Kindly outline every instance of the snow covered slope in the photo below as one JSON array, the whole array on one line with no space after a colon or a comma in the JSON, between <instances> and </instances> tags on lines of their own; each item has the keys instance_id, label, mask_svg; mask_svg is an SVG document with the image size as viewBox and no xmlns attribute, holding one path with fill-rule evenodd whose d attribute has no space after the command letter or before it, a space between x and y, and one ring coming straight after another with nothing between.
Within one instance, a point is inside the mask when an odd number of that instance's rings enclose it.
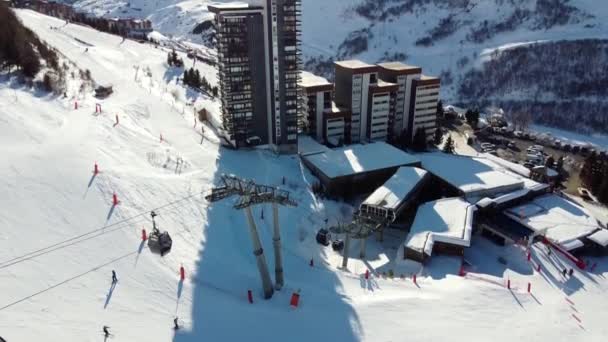
<instances>
[{"instance_id":1,"label":"snow covered slope","mask_svg":"<svg viewBox=\"0 0 608 342\"><path fill-rule=\"evenodd\" d=\"M64 22L29 11L17 11L26 25L82 69L89 69L95 81L114 84L114 94L101 102L103 113L94 115L95 99L73 90L65 99L35 93L3 77L0 82L0 194L0 335L8 341L103 341L102 325L111 326L112 341L395 341L435 341L458 338L476 341L534 340L539 341L600 341L608 334L606 304L608 264L606 259L591 259L599 264L593 273L575 271L573 278L563 279L558 270L572 265L556 256L547 257L541 249L533 249L533 260L542 264L543 274L535 273L517 248L498 248L480 239L465 257L474 264L467 278L456 277L459 260L438 257L421 270L414 265L395 265L396 250L405 237L399 232L388 232L383 243L368 241L368 264L379 273L392 270L408 279L363 278L367 263L352 258L347 271L337 270L341 255L317 245L313 235L327 217L332 222L347 220L353 208L345 204L317 200L308 190L313 179L294 156L276 156L263 151L235 151L222 148L211 128L207 127L203 143L186 101L217 111L217 102L188 92L175 97L168 93L179 88L171 81L178 72L165 66L166 51L98 32L72 24L56 29ZM288 188L299 202L298 208L280 209L286 286L269 301L261 300L259 281L243 214L232 208L232 200L209 204L202 198L224 172ZM151 253L140 241L141 228L152 229L148 211L156 209L160 228L170 232L174 240L173 251L163 258ZM254 208L269 266L273 269L270 209ZM288 305L292 291L301 290L301 307L294 309ZM115 290L110 287L110 270L116 270L119 280ZM176 333L172 329L174 316L178 316L183 328ZM213 78L213 69L197 64L209 80ZM181 264L186 270L186 281L180 284L178 271ZM247 303L247 289L254 290L254 304ZM526 282L532 282L534 297L526 293ZM114 191L121 202L113 208L111 200ZM93 177L93 163L98 162L101 173ZM504 278L511 278L512 292L504 287ZM508 261L509 269L497 261L499 255ZM411 272L418 272L417 286L411 281ZM355 255L359 245L354 242L350 255Z\"/></svg>"}]
</instances>

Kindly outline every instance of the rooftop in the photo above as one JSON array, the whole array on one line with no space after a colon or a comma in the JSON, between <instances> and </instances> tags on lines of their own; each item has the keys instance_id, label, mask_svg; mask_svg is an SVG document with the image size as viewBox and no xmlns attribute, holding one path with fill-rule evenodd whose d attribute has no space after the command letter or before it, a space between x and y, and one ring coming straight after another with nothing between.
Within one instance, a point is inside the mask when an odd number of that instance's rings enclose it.
<instances>
[{"instance_id":1,"label":"rooftop","mask_svg":"<svg viewBox=\"0 0 608 342\"><path fill-rule=\"evenodd\" d=\"M412 249L430 256L433 249L434 242L443 242L462 246L469 247L471 238L473 217L474 216L475 206L468 203L460 198L450 198L424 203L419 207L409 233L404 243L405 247Z\"/></svg>"},{"instance_id":2,"label":"rooftop","mask_svg":"<svg viewBox=\"0 0 608 342\"><path fill-rule=\"evenodd\" d=\"M324 145L318 142L310 136L306 135L299 135L298 138L298 153L302 155L321 153L326 152L331 150Z\"/></svg>"},{"instance_id":3,"label":"rooftop","mask_svg":"<svg viewBox=\"0 0 608 342\"><path fill-rule=\"evenodd\" d=\"M505 210L504 213L510 218L521 223L530 229L541 234L544 233L547 238L559 244L564 244L570 241L589 235L598 229L599 225L597 222L586 209L566 199L554 194L549 194L537 198L525 204Z\"/></svg>"},{"instance_id":4,"label":"rooftop","mask_svg":"<svg viewBox=\"0 0 608 342\"><path fill-rule=\"evenodd\" d=\"M322 153L307 155L303 157L329 178L333 178L396 167L416 164L420 161L415 157L384 142L377 142L363 145L352 145L327 151Z\"/></svg>"},{"instance_id":5,"label":"rooftop","mask_svg":"<svg viewBox=\"0 0 608 342\"><path fill-rule=\"evenodd\" d=\"M592 241L603 247L607 247L608 245L608 230L605 229L601 229L589 236L587 237Z\"/></svg>"},{"instance_id":6,"label":"rooftop","mask_svg":"<svg viewBox=\"0 0 608 342\"><path fill-rule=\"evenodd\" d=\"M373 68L374 68L378 67L375 65L366 63L359 60L346 60L344 61L339 61L333 62L337 65L344 68L351 69Z\"/></svg>"},{"instance_id":7,"label":"rooftop","mask_svg":"<svg viewBox=\"0 0 608 342\"><path fill-rule=\"evenodd\" d=\"M208 10L213 13L218 13L222 11L232 11L249 10L253 10L264 9L260 6L255 6L247 3L237 2L233 2L231 3L219 3L208 5Z\"/></svg>"},{"instance_id":8,"label":"rooftop","mask_svg":"<svg viewBox=\"0 0 608 342\"><path fill-rule=\"evenodd\" d=\"M382 80L377 80L379 81L375 84L371 84L370 87L383 90L386 88L395 88L395 90L398 89L398 84L396 83L387 82Z\"/></svg>"},{"instance_id":9,"label":"rooftop","mask_svg":"<svg viewBox=\"0 0 608 342\"><path fill-rule=\"evenodd\" d=\"M377 65L385 69L396 71L397 71L420 70L421 68L417 66L408 65L401 62L395 61L394 62L390 62L380 63Z\"/></svg>"},{"instance_id":10,"label":"rooftop","mask_svg":"<svg viewBox=\"0 0 608 342\"><path fill-rule=\"evenodd\" d=\"M394 210L403 202L417 185L428 173L427 171L414 167L400 167L392 177L385 183L374 191L363 203L365 205L369 205L381 207Z\"/></svg>"},{"instance_id":11,"label":"rooftop","mask_svg":"<svg viewBox=\"0 0 608 342\"><path fill-rule=\"evenodd\" d=\"M419 156L424 168L462 192L468 197L491 197L525 188L534 188L538 183L524 177L485 157L472 157L447 154L440 152L419 154Z\"/></svg>"},{"instance_id":12,"label":"rooftop","mask_svg":"<svg viewBox=\"0 0 608 342\"><path fill-rule=\"evenodd\" d=\"M303 71L301 71L301 78L300 85L303 87L311 87L328 86L332 86L333 88L333 84L323 77L315 75L309 72Z\"/></svg>"},{"instance_id":13,"label":"rooftop","mask_svg":"<svg viewBox=\"0 0 608 342\"><path fill-rule=\"evenodd\" d=\"M439 80L439 78L434 76L431 76L423 74L420 76L420 80L426 81L433 80Z\"/></svg>"},{"instance_id":14,"label":"rooftop","mask_svg":"<svg viewBox=\"0 0 608 342\"><path fill-rule=\"evenodd\" d=\"M349 112L351 111L347 108L340 107L333 101L332 100L331 107L332 108L328 108L324 109L324 113L342 113Z\"/></svg>"}]
</instances>

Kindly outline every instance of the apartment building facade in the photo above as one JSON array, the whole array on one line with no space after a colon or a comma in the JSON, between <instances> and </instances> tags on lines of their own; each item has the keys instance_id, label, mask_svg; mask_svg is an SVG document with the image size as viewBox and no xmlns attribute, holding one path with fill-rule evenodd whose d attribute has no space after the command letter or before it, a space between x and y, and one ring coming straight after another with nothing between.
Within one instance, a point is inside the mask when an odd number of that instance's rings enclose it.
<instances>
[{"instance_id":1,"label":"apartment building facade","mask_svg":"<svg viewBox=\"0 0 608 342\"><path fill-rule=\"evenodd\" d=\"M366 140L367 129L369 113L369 107L368 102L370 97L369 88L371 84L376 84L378 80L378 66L369 64L356 60L334 62L335 70L335 101L338 106L350 109L351 114L350 138L349 143L358 143Z\"/></svg>"},{"instance_id":2,"label":"apartment building facade","mask_svg":"<svg viewBox=\"0 0 608 342\"><path fill-rule=\"evenodd\" d=\"M350 117L350 127L346 126L347 131L344 138L347 143L356 143L376 141L399 141L408 144L412 142L417 128L424 128L428 140L432 140L436 126L436 111L439 98L440 82L439 78L422 75L422 68L404 64L400 62L388 62L375 65L369 64L356 60L334 62L335 74L334 97L336 105L343 112L348 112L347 117ZM328 88L330 82L324 82ZM326 100L325 105L330 104Z\"/></svg>"},{"instance_id":3,"label":"apartment building facade","mask_svg":"<svg viewBox=\"0 0 608 342\"><path fill-rule=\"evenodd\" d=\"M364 121L364 126L366 130L365 135L365 140L370 141L387 141L392 139L392 133L394 129L395 119L395 109L397 94L399 88L397 84L380 80L369 86L368 112L367 120Z\"/></svg>"},{"instance_id":4,"label":"apartment building facade","mask_svg":"<svg viewBox=\"0 0 608 342\"><path fill-rule=\"evenodd\" d=\"M410 105L412 84L414 79L419 79L422 73L422 68L405 64L400 62L387 62L378 64L379 68L379 76L381 80L398 84L398 88L396 96L395 111L395 119L393 127L392 135L396 137L400 137L407 134L410 114Z\"/></svg>"},{"instance_id":5,"label":"apartment building facade","mask_svg":"<svg viewBox=\"0 0 608 342\"><path fill-rule=\"evenodd\" d=\"M341 145L346 141L350 134L350 111L346 109L338 107L333 98L334 85L325 78L303 71L301 74L300 85L304 94L303 115L300 121L302 132L315 138L318 142L335 146Z\"/></svg>"},{"instance_id":6,"label":"apartment building facade","mask_svg":"<svg viewBox=\"0 0 608 342\"><path fill-rule=\"evenodd\" d=\"M225 138L235 147L262 145L268 145L278 153L297 153L298 116L301 106L299 86L301 55L300 49L301 11L300 0L265 0L261 5L239 4L230 4L208 5L209 10L215 14L215 22L218 51L218 74L222 107L222 128Z\"/></svg>"},{"instance_id":7,"label":"apartment building facade","mask_svg":"<svg viewBox=\"0 0 608 342\"><path fill-rule=\"evenodd\" d=\"M418 128L424 129L428 141L433 140L433 136L437 125L437 104L439 100L440 84L440 79L436 77L421 75L419 79L413 79L410 97L410 113L408 125L408 137L412 142Z\"/></svg>"}]
</instances>

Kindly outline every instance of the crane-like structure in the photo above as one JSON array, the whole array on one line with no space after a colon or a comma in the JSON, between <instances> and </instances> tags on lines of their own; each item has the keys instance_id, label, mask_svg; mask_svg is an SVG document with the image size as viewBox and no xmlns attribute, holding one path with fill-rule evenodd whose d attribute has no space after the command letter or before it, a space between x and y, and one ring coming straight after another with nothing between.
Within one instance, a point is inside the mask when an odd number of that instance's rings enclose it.
<instances>
[{"instance_id":1,"label":"crane-like structure","mask_svg":"<svg viewBox=\"0 0 608 342\"><path fill-rule=\"evenodd\" d=\"M342 266L343 270L347 268L348 260L348 253L350 246L350 242L351 238L357 239L361 239L360 250L360 257L365 258L366 239L376 232L382 232L383 228L387 226L391 223L391 220L381 217L365 215L360 212L356 212L351 223L340 223L336 226L332 226L328 229L335 234L345 234Z\"/></svg>"},{"instance_id":2,"label":"crane-like structure","mask_svg":"<svg viewBox=\"0 0 608 342\"><path fill-rule=\"evenodd\" d=\"M234 209L245 209L248 224L254 250L253 253L256 257L257 264L260 274L265 298L268 299L272 297L273 293L273 288L257 229L251 207L255 205L267 203L272 203L273 209L273 242L275 261L275 274L276 290L281 289L284 284L284 278L282 264L280 230L278 216L278 205L295 207L298 203L291 199L288 191L283 190L270 186L257 184L252 180L245 180L232 175L222 175L221 179L222 185L212 189L211 193L204 198L210 202L216 202L229 197L236 195L240 196L239 200L234 204Z\"/></svg>"}]
</instances>

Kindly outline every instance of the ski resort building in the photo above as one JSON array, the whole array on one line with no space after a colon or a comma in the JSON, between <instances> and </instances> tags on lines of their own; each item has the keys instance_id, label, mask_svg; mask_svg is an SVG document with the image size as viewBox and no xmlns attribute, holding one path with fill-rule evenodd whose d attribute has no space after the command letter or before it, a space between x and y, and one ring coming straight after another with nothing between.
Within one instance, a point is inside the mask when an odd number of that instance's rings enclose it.
<instances>
[{"instance_id":1,"label":"ski resort building","mask_svg":"<svg viewBox=\"0 0 608 342\"><path fill-rule=\"evenodd\" d=\"M267 0L263 6L256 6L242 3L209 5L209 10L215 14L215 25L217 32L218 56L218 73L222 106L222 125L221 130L230 144L238 148L255 145L270 145L275 151L285 153L297 153L298 116L300 107L299 94L300 62L300 0Z\"/></svg>"},{"instance_id":2,"label":"ski resort building","mask_svg":"<svg viewBox=\"0 0 608 342\"><path fill-rule=\"evenodd\" d=\"M440 78L421 75L420 77L413 80L411 88L409 115L406 125L408 128L407 133L409 141L413 141L415 134L418 129L424 129L428 141L432 140L436 129L437 113L437 106L439 98L440 86Z\"/></svg>"},{"instance_id":3,"label":"ski resort building","mask_svg":"<svg viewBox=\"0 0 608 342\"><path fill-rule=\"evenodd\" d=\"M586 209L560 196L553 194L548 194L536 198L523 204L506 209L503 213L511 219L525 226L534 232L535 235L542 235L554 243L564 246L565 249L570 250L584 245L581 239L590 235L599 229L600 227L597 221Z\"/></svg>"},{"instance_id":4,"label":"ski resort building","mask_svg":"<svg viewBox=\"0 0 608 342\"><path fill-rule=\"evenodd\" d=\"M384 142L378 142L359 146L359 144L335 149L329 149L321 152L304 154L300 154L303 162L319 180L328 195L333 197L346 196L368 193L373 191L385 182L402 166L420 166L419 160L415 157Z\"/></svg>"},{"instance_id":5,"label":"ski resort building","mask_svg":"<svg viewBox=\"0 0 608 342\"><path fill-rule=\"evenodd\" d=\"M338 107L333 100L333 84L328 81L324 78L303 71L300 83L302 89L304 93L303 113L300 119L301 130L314 138L321 143L327 144L336 147L342 145L350 134L350 122L351 118L350 111L343 108Z\"/></svg>"},{"instance_id":6,"label":"ski resort building","mask_svg":"<svg viewBox=\"0 0 608 342\"><path fill-rule=\"evenodd\" d=\"M476 207L460 198L450 198L424 203L419 207L409 233L399 251L402 259L410 259L423 263L435 253L463 256L465 248L470 247Z\"/></svg>"},{"instance_id":7,"label":"ski resort building","mask_svg":"<svg viewBox=\"0 0 608 342\"><path fill-rule=\"evenodd\" d=\"M350 126L346 126L345 142L352 143L379 141L394 141L402 137L412 140L417 128L424 128L430 140L434 134L440 82L439 78L422 75L422 71L420 67L406 65L399 62L389 62L375 65L356 60L346 60L334 62L335 70L334 100L344 117L350 112ZM313 98L320 85L328 87L327 80L306 75L308 79L302 84L308 99L308 117L311 117L312 106L316 106L316 113L319 113L321 95L317 93L319 100ZM330 103L325 101L326 106Z\"/></svg>"},{"instance_id":8,"label":"ski resort building","mask_svg":"<svg viewBox=\"0 0 608 342\"><path fill-rule=\"evenodd\" d=\"M395 114L395 106L396 96L398 88L397 84L379 80L374 84L370 85L369 89L368 110L369 115L365 126L366 130L365 135L368 141L387 141L391 138L393 130Z\"/></svg>"},{"instance_id":9,"label":"ski resort building","mask_svg":"<svg viewBox=\"0 0 608 342\"><path fill-rule=\"evenodd\" d=\"M394 222L404 211L415 204L417 197L429 175L427 171L421 169L416 167L400 167L383 185L378 188L360 205L359 211L362 215L384 219L390 222Z\"/></svg>"},{"instance_id":10,"label":"ski resort building","mask_svg":"<svg viewBox=\"0 0 608 342\"><path fill-rule=\"evenodd\" d=\"M402 132L407 132L409 123L410 113L411 92L413 80L420 78L422 71L421 67L407 65L400 62L387 62L378 64L379 68L379 77L385 81L394 83L398 85L398 87L395 104L395 115L392 134L397 137L401 136Z\"/></svg>"},{"instance_id":11,"label":"ski resort building","mask_svg":"<svg viewBox=\"0 0 608 342\"><path fill-rule=\"evenodd\" d=\"M536 182L517 173L506 167L495 162L490 158L483 156L475 157L463 156L441 153L426 153L420 155L423 168L432 173L441 184L440 185L448 195L459 195L474 203L486 197L492 199L524 189L536 192L543 192L549 189L547 185Z\"/></svg>"},{"instance_id":12,"label":"ski resort building","mask_svg":"<svg viewBox=\"0 0 608 342\"><path fill-rule=\"evenodd\" d=\"M368 102L370 95L370 86L378 83L378 67L358 60L348 60L334 63L335 67L335 100L338 106L350 108L351 112L350 142L355 143L369 141L368 128L368 124L370 115Z\"/></svg>"}]
</instances>

